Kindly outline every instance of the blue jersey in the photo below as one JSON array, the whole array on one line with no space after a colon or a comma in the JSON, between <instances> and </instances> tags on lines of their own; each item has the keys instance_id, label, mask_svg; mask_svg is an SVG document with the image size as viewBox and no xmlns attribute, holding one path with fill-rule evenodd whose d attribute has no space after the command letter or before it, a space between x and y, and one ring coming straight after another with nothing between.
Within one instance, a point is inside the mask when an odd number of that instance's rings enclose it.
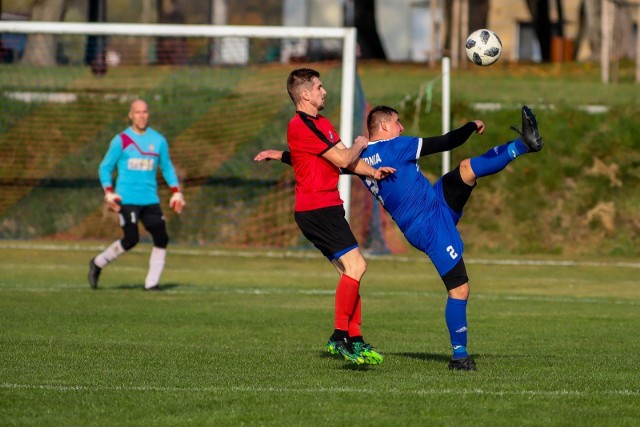
<instances>
[{"instance_id":1,"label":"blue jersey","mask_svg":"<svg viewBox=\"0 0 640 427\"><path fill-rule=\"evenodd\" d=\"M456 226L461 215L452 210L445 201L440 180L434 186L422 173L417 162L419 158L423 142L422 138L407 136L400 136L392 139L371 142L360 156L365 162L376 168L384 166L394 167L397 171L383 180L377 181L370 178L361 177L366 186L390 214L410 243L427 254L431 259L441 276L445 274L459 262L463 249L463 244Z\"/></svg>"},{"instance_id":2,"label":"blue jersey","mask_svg":"<svg viewBox=\"0 0 640 427\"><path fill-rule=\"evenodd\" d=\"M147 128L145 133L141 135L134 132L131 128L127 128L124 132L114 137L104 158L99 167L99 176L103 188L112 187L112 174L116 166L118 171L115 190L122 198L122 204L143 205L159 204L159 200L157 192L157 168L160 166L164 179L170 187L177 187L179 183L175 170L170 158L167 140L160 133L151 128Z\"/></svg>"}]
</instances>

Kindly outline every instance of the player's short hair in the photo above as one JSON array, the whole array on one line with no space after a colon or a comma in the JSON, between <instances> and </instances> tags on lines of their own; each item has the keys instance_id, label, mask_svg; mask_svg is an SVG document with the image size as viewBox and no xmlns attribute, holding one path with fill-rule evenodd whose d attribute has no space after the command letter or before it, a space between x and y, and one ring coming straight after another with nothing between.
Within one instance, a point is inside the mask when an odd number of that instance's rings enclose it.
<instances>
[{"instance_id":1,"label":"player's short hair","mask_svg":"<svg viewBox=\"0 0 640 427\"><path fill-rule=\"evenodd\" d=\"M375 106L369 113L367 119L367 127L369 134L370 134L378 128L382 122L391 120L394 114L399 115L398 111L390 107L386 106Z\"/></svg>"},{"instance_id":2,"label":"player's short hair","mask_svg":"<svg viewBox=\"0 0 640 427\"><path fill-rule=\"evenodd\" d=\"M290 97L294 104L298 103L301 97L302 90L306 89L310 89L309 86L313 80L314 77L319 79L320 75L319 71L307 68L302 68L291 71L287 80L287 90Z\"/></svg>"}]
</instances>

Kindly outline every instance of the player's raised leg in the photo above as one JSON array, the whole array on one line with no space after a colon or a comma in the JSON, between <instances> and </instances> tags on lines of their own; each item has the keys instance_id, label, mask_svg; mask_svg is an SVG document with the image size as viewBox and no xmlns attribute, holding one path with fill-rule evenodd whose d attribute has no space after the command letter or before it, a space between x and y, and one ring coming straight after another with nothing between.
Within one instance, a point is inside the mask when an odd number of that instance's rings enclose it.
<instances>
[{"instance_id":1,"label":"player's raised leg","mask_svg":"<svg viewBox=\"0 0 640 427\"><path fill-rule=\"evenodd\" d=\"M475 179L497 173L504 169L509 163L523 154L540 151L543 146L542 138L539 133L538 124L534 114L529 107L525 106L522 109L522 131L518 130L515 126L513 128L521 137L502 145L494 147L483 154L461 162L461 174L463 179L467 184L472 185L475 183Z\"/></svg>"}]
</instances>

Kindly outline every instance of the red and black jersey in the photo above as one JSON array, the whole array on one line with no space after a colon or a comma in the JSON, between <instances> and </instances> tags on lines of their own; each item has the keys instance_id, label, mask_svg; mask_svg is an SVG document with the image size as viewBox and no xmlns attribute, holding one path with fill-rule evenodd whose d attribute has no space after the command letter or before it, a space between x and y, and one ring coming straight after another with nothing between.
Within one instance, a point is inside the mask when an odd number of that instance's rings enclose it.
<instances>
[{"instance_id":1,"label":"red and black jersey","mask_svg":"<svg viewBox=\"0 0 640 427\"><path fill-rule=\"evenodd\" d=\"M328 119L321 115L315 117L302 112L298 111L289 123L287 131L287 140L296 179L295 192L296 196L295 207L296 212L305 211L343 204L338 189L339 169L321 155L340 142L339 136Z\"/></svg>"}]
</instances>

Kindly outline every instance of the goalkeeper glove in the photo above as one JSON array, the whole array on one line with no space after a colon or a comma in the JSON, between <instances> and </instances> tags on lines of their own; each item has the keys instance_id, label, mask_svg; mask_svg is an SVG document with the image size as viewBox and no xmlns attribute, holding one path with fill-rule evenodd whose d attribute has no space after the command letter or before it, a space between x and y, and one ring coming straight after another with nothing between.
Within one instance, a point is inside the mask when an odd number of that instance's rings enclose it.
<instances>
[{"instance_id":1,"label":"goalkeeper glove","mask_svg":"<svg viewBox=\"0 0 640 427\"><path fill-rule=\"evenodd\" d=\"M177 187L172 187L173 194L170 199L169 204L172 209L178 214L182 212L182 210L186 204L184 197L182 193Z\"/></svg>"},{"instance_id":2,"label":"goalkeeper glove","mask_svg":"<svg viewBox=\"0 0 640 427\"><path fill-rule=\"evenodd\" d=\"M119 212L121 208L121 196L114 192L110 187L105 188L105 194L104 199L108 207L115 212Z\"/></svg>"}]
</instances>

